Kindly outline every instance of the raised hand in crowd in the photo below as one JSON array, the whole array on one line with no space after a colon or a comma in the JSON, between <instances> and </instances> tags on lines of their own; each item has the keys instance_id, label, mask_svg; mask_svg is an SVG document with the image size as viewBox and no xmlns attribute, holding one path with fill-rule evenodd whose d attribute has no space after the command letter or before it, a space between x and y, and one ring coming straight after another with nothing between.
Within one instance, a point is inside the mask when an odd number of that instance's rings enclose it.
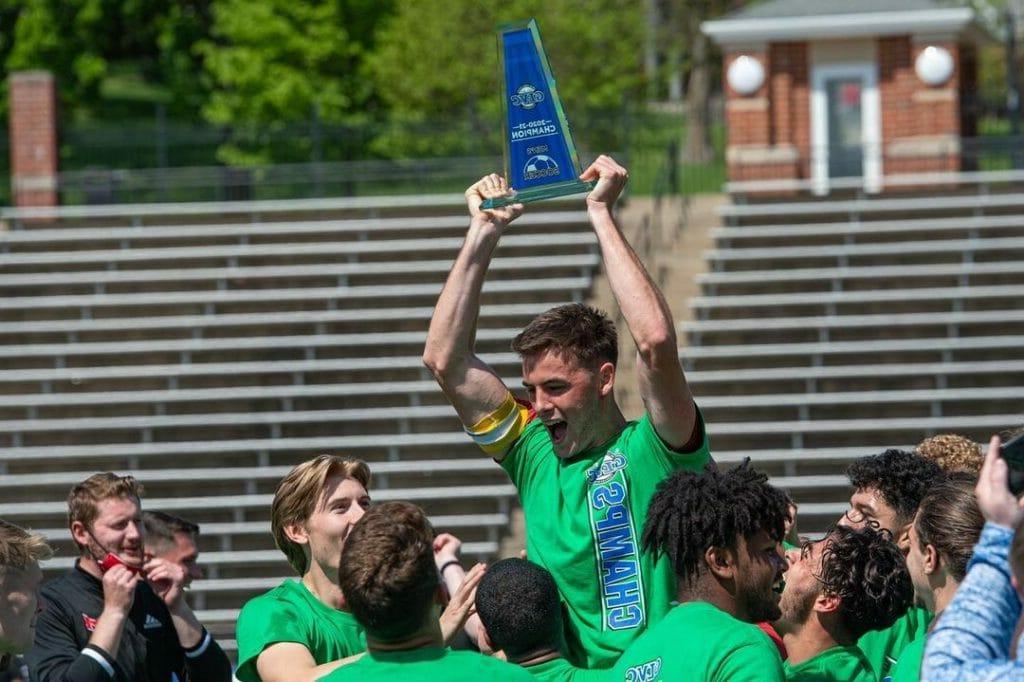
<instances>
[{"instance_id":1,"label":"raised hand in crowd","mask_svg":"<svg viewBox=\"0 0 1024 682\"><path fill-rule=\"evenodd\" d=\"M178 564L158 558L152 558L145 563L144 568L145 580L171 611L180 605L188 578L186 570Z\"/></svg>"},{"instance_id":2,"label":"raised hand in crowd","mask_svg":"<svg viewBox=\"0 0 1024 682\"><path fill-rule=\"evenodd\" d=\"M999 455L1000 441L999 436L993 436L989 442L987 452L975 490L979 506L987 521L1012 529L1017 527L1024 516L1024 500L1018 500L1011 492L1008 485L1009 475L1007 462Z\"/></svg>"},{"instance_id":3,"label":"raised hand in crowd","mask_svg":"<svg viewBox=\"0 0 1024 682\"><path fill-rule=\"evenodd\" d=\"M126 615L131 609L134 602L136 586L142 578L139 572L133 571L122 565L115 565L104 574L102 579L104 600L103 611L121 615Z\"/></svg>"},{"instance_id":4,"label":"raised hand in crowd","mask_svg":"<svg viewBox=\"0 0 1024 682\"><path fill-rule=\"evenodd\" d=\"M477 588L486 571L486 564L478 563L467 572L458 589L453 593L440 618L441 628L445 644L449 646L463 628L469 629L468 624L471 618L475 616L475 601ZM472 640L476 642L476 628L471 632L466 632Z\"/></svg>"},{"instance_id":5,"label":"raised hand in crowd","mask_svg":"<svg viewBox=\"0 0 1024 682\"><path fill-rule=\"evenodd\" d=\"M453 566L459 563L462 544L461 540L455 536L449 533L439 533L435 539L433 544L434 558L438 570L443 572L446 567L450 564Z\"/></svg>"},{"instance_id":6,"label":"raised hand in crowd","mask_svg":"<svg viewBox=\"0 0 1024 682\"><path fill-rule=\"evenodd\" d=\"M980 539L975 548L964 580L927 639L920 679L939 682L1024 679L1024 664L1018 643L1015 656L1013 638L1021 613L1020 587L1023 583L1021 520L1024 516L1020 503L1008 488L1008 464L999 456L1000 439L994 435L988 445L987 453L975 489L978 505L986 520Z\"/></svg>"}]
</instances>

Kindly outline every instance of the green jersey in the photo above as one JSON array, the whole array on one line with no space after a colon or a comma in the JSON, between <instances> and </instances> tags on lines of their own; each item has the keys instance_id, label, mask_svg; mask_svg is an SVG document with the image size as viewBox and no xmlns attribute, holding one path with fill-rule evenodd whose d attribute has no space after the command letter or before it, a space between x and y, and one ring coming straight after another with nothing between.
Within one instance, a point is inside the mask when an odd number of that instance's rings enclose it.
<instances>
[{"instance_id":1,"label":"green jersey","mask_svg":"<svg viewBox=\"0 0 1024 682\"><path fill-rule=\"evenodd\" d=\"M451 682L535 682L528 672L517 666L473 652L451 650L433 647L399 651L368 651L366 655L354 662L343 666L321 678L320 682L343 682L347 681L370 682L422 682L426 680Z\"/></svg>"},{"instance_id":2,"label":"green jersey","mask_svg":"<svg viewBox=\"0 0 1024 682\"><path fill-rule=\"evenodd\" d=\"M366 649L364 632L351 614L331 608L324 604L299 581L286 580L281 585L247 602L240 613L237 623L238 665L236 677L243 682L256 682L260 680L256 666L257 659L264 649L275 643L292 642L301 644L309 650L317 665L327 663L359 653Z\"/></svg>"},{"instance_id":3,"label":"green jersey","mask_svg":"<svg viewBox=\"0 0 1024 682\"><path fill-rule=\"evenodd\" d=\"M671 450L657 434L648 416L627 424L619 434L600 445L567 460L556 456L548 430L538 418L529 423L501 463L517 488L525 515L528 557L551 572L567 607L566 632L567 656L572 664L587 668L608 667L650 625L657 622L668 610L675 595L676 579L669 559L641 552L639 540L651 498L658 484L676 469L701 470L710 459L707 435L698 450L684 455Z\"/></svg>"},{"instance_id":4,"label":"green jersey","mask_svg":"<svg viewBox=\"0 0 1024 682\"><path fill-rule=\"evenodd\" d=\"M884 678L884 682L919 682L923 659L923 655L926 643L926 636L921 636L912 641L903 651L896 664L892 667L888 676Z\"/></svg>"},{"instance_id":5,"label":"green jersey","mask_svg":"<svg viewBox=\"0 0 1024 682\"><path fill-rule=\"evenodd\" d=\"M573 666L566 658L558 658L538 664L523 667L539 682L606 682L609 676L607 670L584 669Z\"/></svg>"},{"instance_id":6,"label":"green jersey","mask_svg":"<svg viewBox=\"0 0 1024 682\"><path fill-rule=\"evenodd\" d=\"M688 602L675 607L658 623L650 628L631 645L611 671L611 681L618 682L692 681L697 682L780 682L784 679L782 664L777 648L763 631L756 626L739 620L707 602Z\"/></svg>"},{"instance_id":7,"label":"green jersey","mask_svg":"<svg viewBox=\"0 0 1024 682\"><path fill-rule=\"evenodd\" d=\"M890 627L882 630L871 631L865 634L858 640L857 645L865 655L873 668L877 679L885 678L906 647L917 638L925 636L933 615L923 608L912 607Z\"/></svg>"},{"instance_id":8,"label":"green jersey","mask_svg":"<svg viewBox=\"0 0 1024 682\"><path fill-rule=\"evenodd\" d=\"M835 646L797 665L791 665L788 661L784 663L785 680L797 682L878 682L867 658L857 646Z\"/></svg>"}]
</instances>

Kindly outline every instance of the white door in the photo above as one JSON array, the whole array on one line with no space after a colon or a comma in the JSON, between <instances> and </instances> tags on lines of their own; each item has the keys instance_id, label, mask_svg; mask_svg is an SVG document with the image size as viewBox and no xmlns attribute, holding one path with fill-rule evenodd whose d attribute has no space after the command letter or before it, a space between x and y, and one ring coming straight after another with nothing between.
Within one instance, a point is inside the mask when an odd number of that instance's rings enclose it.
<instances>
[{"instance_id":1,"label":"white door","mask_svg":"<svg viewBox=\"0 0 1024 682\"><path fill-rule=\"evenodd\" d=\"M835 178L862 178L864 190L877 193L881 186L881 118L875 65L868 62L819 65L813 68L811 105L812 185L816 194L827 194Z\"/></svg>"}]
</instances>

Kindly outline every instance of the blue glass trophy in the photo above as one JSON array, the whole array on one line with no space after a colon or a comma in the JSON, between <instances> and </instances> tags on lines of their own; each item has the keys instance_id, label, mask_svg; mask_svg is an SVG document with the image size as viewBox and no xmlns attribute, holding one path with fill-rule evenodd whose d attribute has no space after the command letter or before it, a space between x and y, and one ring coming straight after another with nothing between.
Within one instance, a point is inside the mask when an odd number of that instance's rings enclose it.
<instances>
[{"instance_id":1,"label":"blue glass trophy","mask_svg":"<svg viewBox=\"0 0 1024 682\"><path fill-rule=\"evenodd\" d=\"M596 183L579 181L581 171L577 152L569 126L541 40L536 20L503 25L498 28L499 54L503 78L504 146L505 177L514 194L508 197L485 200L481 206L485 209L516 203L526 203L590 191Z\"/></svg>"}]
</instances>

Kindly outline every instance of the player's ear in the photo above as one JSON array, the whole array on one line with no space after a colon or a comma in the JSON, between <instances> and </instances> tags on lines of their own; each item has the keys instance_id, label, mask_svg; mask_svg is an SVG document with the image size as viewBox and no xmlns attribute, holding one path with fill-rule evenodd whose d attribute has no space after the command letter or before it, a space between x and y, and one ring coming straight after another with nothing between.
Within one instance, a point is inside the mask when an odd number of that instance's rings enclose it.
<instances>
[{"instance_id":1,"label":"player's ear","mask_svg":"<svg viewBox=\"0 0 1024 682\"><path fill-rule=\"evenodd\" d=\"M911 523L907 523L896 532L895 543L905 556L910 550L911 546L909 534Z\"/></svg>"},{"instance_id":2,"label":"player's ear","mask_svg":"<svg viewBox=\"0 0 1024 682\"><path fill-rule=\"evenodd\" d=\"M834 595L829 595L822 592L816 598L812 607L815 611L823 613L830 613L837 612L841 606L841 598Z\"/></svg>"},{"instance_id":3,"label":"player's ear","mask_svg":"<svg viewBox=\"0 0 1024 682\"><path fill-rule=\"evenodd\" d=\"M296 544L305 545L309 543L308 533L303 523L294 523L292 524L288 524L283 527L283 531L288 539Z\"/></svg>"},{"instance_id":4,"label":"player's ear","mask_svg":"<svg viewBox=\"0 0 1024 682\"><path fill-rule=\"evenodd\" d=\"M710 547L705 551L704 560L708 570L714 575L720 579L725 580L731 580L735 578L736 566L735 557L729 549L720 547Z\"/></svg>"},{"instance_id":5,"label":"player's ear","mask_svg":"<svg viewBox=\"0 0 1024 682\"><path fill-rule=\"evenodd\" d=\"M924 560L923 565L924 572L929 575L934 573L939 570L940 557L935 545L928 544L923 547Z\"/></svg>"},{"instance_id":6,"label":"player's ear","mask_svg":"<svg viewBox=\"0 0 1024 682\"><path fill-rule=\"evenodd\" d=\"M481 651L490 652L494 652L495 648L486 628L481 622L478 628L478 645Z\"/></svg>"},{"instance_id":7,"label":"player's ear","mask_svg":"<svg viewBox=\"0 0 1024 682\"><path fill-rule=\"evenodd\" d=\"M605 362L598 368L599 388L601 396L605 397L613 393L615 373L615 365L610 362Z\"/></svg>"},{"instance_id":8,"label":"player's ear","mask_svg":"<svg viewBox=\"0 0 1024 682\"><path fill-rule=\"evenodd\" d=\"M89 537L88 530L83 522L76 520L71 523L70 528L73 540L80 546L84 546L88 545Z\"/></svg>"}]
</instances>

